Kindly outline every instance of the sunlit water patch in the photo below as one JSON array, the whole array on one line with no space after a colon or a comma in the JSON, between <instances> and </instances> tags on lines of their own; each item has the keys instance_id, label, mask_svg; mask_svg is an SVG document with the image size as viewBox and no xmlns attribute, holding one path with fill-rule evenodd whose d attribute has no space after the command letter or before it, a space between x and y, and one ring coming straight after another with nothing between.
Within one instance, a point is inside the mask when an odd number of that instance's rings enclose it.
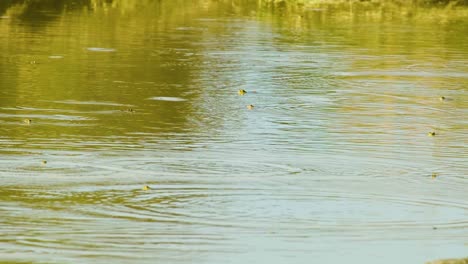
<instances>
[{"instance_id":1,"label":"sunlit water patch","mask_svg":"<svg viewBox=\"0 0 468 264\"><path fill-rule=\"evenodd\" d=\"M54 101L54 103L62 104L66 104L87 105L93 105L110 106L130 106L132 105L123 104L112 102L107 102L89 101L84 101L68 100L65 100L61 101Z\"/></svg>"},{"instance_id":2,"label":"sunlit water patch","mask_svg":"<svg viewBox=\"0 0 468 264\"><path fill-rule=\"evenodd\" d=\"M87 51L98 52L114 52L117 50L113 48L94 47L89 47L85 49L89 50Z\"/></svg>"},{"instance_id":3,"label":"sunlit water patch","mask_svg":"<svg viewBox=\"0 0 468 264\"><path fill-rule=\"evenodd\" d=\"M168 101L177 102L186 101L186 99L177 97L152 97L148 99L151 99L149 100L164 101Z\"/></svg>"}]
</instances>

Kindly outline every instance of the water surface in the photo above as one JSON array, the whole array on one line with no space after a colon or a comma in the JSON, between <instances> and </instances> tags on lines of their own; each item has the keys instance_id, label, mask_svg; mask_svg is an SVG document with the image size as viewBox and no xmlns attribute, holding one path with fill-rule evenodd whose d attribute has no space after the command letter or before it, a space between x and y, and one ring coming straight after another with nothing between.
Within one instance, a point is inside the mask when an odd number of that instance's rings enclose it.
<instances>
[{"instance_id":1,"label":"water surface","mask_svg":"<svg viewBox=\"0 0 468 264\"><path fill-rule=\"evenodd\" d=\"M466 11L429 9L410 15L399 9L367 9L266 7L262 4L221 1L143 1L139 5L129 1L83 1L68 3L9 1L0 5L0 260L12 262L73 263L419 263L438 258L466 257L468 252L467 135L468 39ZM241 88L248 92L242 96L237 93ZM152 190L141 190L147 184Z\"/></svg>"}]
</instances>

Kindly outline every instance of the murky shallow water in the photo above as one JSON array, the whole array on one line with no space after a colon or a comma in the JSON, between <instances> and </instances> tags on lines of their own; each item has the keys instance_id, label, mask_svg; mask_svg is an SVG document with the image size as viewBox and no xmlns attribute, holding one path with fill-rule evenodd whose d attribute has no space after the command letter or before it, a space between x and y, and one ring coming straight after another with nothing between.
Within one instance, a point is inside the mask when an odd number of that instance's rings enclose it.
<instances>
[{"instance_id":1,"label":"murky shallow water","mask_svg":"<svg viewBox=\"0 0 468 264\"><path fill-rule=\"evenodd\" d=\"M10 5L0 10L0 234L0 260L57 263L314 263L418 263L437 258L466 256L468 251L467 136L468 37L466 20L377 19L371 16L357 19L335 11L312 10L301 14L264 11L255 6L239 7L206 1L188 6L148 1L146 9L122 1L102 6L78 0L79 7ZM237 95L241 88L248 94ZM141 190L147 184L152 190Z\"/></svg>"}]
</instances>

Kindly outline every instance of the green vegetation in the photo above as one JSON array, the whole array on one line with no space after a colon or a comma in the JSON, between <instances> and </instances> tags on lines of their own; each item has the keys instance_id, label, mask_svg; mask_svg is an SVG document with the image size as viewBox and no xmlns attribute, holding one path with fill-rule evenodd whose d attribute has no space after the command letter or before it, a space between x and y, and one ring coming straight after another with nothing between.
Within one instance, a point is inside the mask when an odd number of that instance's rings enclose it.
<instances>
[{"instance_id":1,"label":"green vegetation","mask_svg":"<svg viewBox=\"0 0 468 264\"><path fill-rule=\"evenodd\" d=\"M260 2L265 3L272 4L270 3L277 4L302 4L306 5L323 4L367 4L385 4L408 5L420 5L418 6L427 5L468 5L468 0L260 0Z\"/></svg>"},{"instance_id":2,"label":"green vegetation","mask_svg":"<svg viewBox=\"0 0 468 264\"><path fill-rule=\"evenodd\" d=\"M425 263L428 264L468 264L468 258L465 258L461 259L449 259L439 260Z\"/></svg>"},{"instance_id":3,"label":"green vegetation","mask_svg":"<svg viewBox=\"0 0 468 264\"><path fill-rule=\"evenodd\" d=\"M148 10L157 10L157 13L152 12L153 17L155 14L170 18L176 13L180 19L180 14L186 14L181 17L193 17L207 12L224 12L230 14L259 17L272 16L281 16L283 20L291 20L286 23L298 24L296 15L306 19L312 16L316 17L319 13L322 20L330 18L334 20L338 19L345 23L351 23L356 19L362 19L363 15L367 19L373 19L377 22L384 20L408 20L437 21L442 24L451 22L466 23L468 15L468 0L255 0L205 0L187 1L179 0L169 1L143 0L139 1L127 0L79 0L75 1L59 0L55 1L45 0L9 0L0 2L0 16L7 17L15 17L33 25L39 18L44 21L53 21L63 14L78 11L95 12L102 16L108 15L112 12L118 12L122 14L129 15Z\"/></svg>"},{"instance_id":4,"label":"green vegetation","mask_svg":"<svg viewBox=\"0 0 468 264\"><path fill-rule=\"evenodd\" d=\"M192 7L209 7L215 5L227 7L231 6L233 11L272 9L284 11L304 12L312 8L322 8L326 7L334 10L339 9L382 9L397 8L401 9L416 8L442 8L451 9L459 7L468 6L468 0L254 0L201 0L188 2L179 0L170 1L140 0L142 1L124 0L77 0L73 1L61 0L6 0L0 2L0 15L5 13L12 8L26 16L34 13L35 16L42 16L37 11L44 10L56 12L61 12L65 10L78 10L87 9L91 10L104 9L118 9L124 12L129 12L138 10L142 7L152 6L156 4L162 7L167 6L174 6L180 9L186 9Z\"/></svg>"}]
</instances>

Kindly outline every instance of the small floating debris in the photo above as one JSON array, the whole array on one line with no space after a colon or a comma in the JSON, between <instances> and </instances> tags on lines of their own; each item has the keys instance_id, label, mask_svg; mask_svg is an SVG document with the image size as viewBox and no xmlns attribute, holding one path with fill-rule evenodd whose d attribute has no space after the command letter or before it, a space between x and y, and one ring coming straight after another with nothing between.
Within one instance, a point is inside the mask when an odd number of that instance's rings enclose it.
<instances>
[{"instance_id":1,"label":"small floating debris","mask_svg":"<svg viewBox=\"0 0 468 264\"><path fill-rule=\"evenodd\" d=\"M186 101L186 99L177 97L150 97L152 98L147 98L151 100L166 101L171 101L175 102Z\"/></svg>"},{"instance_id":2,"label":"small floating debris","mask_svg":"<svg viewBox=\"0 0 468 264\"><path fill-rule=\"evenodd\" d=\"M430 136L434 136L437 134L433 131L430 132L429 131L427 135Z\"/></svg>"},{"instance_id":3,"label":"small floating debris","mask_svg":"<svg viewBox=\"0 0 468 264\"><path fill-rule=\"evenodd\" d=\"M31 63L29 64L36 64L38 63L34 60L29 62Z\"/></svg>"},{"instance_id":4,"label":"small floating debris","mask_svg":"<svg viewBox=\"0 0 468 264\"><path fill-rule=\"evenodd\" d=\"M109 48L95 47L88 47L87 49L88 51L99 52L114 52L117 50L113 48Z\"/></svg>"},{"instance_id":5,"label":"small floating debris","mask_svg":"<svg viewBox=\"0 0 468 264\"><path fill-rule=\"evenodd\" d=\"M441 101L445 101L447 98L444 96L440 96L442 97L439 97L440 102Z\"/></svg>"},{"instance_id":6,"label":"small floating debris","mask_svg":"<svg viewBox=\"0 0 468 264\"><path fill-rule=\"evenodd\" d=\"M147 191L152 189L150 186L146 185L142 187L142 190Z\"/></svg>"},{"instance_id":7,"label":"small floating debris","mask_svg":"<svg viewBox=\"0 0 468 264\"><path fill-rule=\"evenodd\" d=\"M32 123L32 120L30 119L25 119L24 118L23 123L28 124L28 125Z\"/></svg>"},{"instance_id":8,"label":"small floating debris","mask_svg":"<svg viewBox=\"0 0 468 264\"><path fill-rule=\"evenodd\" d=\"M434 179L438 177L440 175L438 173L434 172L431 174L431 178Z\"/></svg>"},{"instance_id":9,"label":"small floating debris","mask_svg":"<svg viewBox=\"0 0 468 264\"><path fill-rule=\"evenodd\" d=\"M52 55L48 57L51 59L62 59L63 57L64 56L56 55Z\"/></svg>"},{"instance_id":10,"label":"small floating debris","mask_svg":"<svg viewBox=\"0 0 468 264\"><path fill-rule=\"evenodd\" d=\"M238 91L238 94L240 95L244 95L248 92L246 90L242 89Z\"/></svg>"},{"instance_id":11,"label":"small floating debris","mask_svg":"<svg viewBox=\"0 0 468 264\"><path fill-rule=\"evenodd\" d=\"M46 160L42 160L41 162L44 166L45 164L46 166L47 162Z\"/></svg>"},{"instance_id":12,"label":"small floating debris","mask_svg":"<svg viewBox=\"0 0 468 264\"><path fill-rule=\"evenodd\" d=\"M254 109L254 105L250 104L251 105L247 105L247 109L252 110Z\"/></svg>"}]
</instances>

